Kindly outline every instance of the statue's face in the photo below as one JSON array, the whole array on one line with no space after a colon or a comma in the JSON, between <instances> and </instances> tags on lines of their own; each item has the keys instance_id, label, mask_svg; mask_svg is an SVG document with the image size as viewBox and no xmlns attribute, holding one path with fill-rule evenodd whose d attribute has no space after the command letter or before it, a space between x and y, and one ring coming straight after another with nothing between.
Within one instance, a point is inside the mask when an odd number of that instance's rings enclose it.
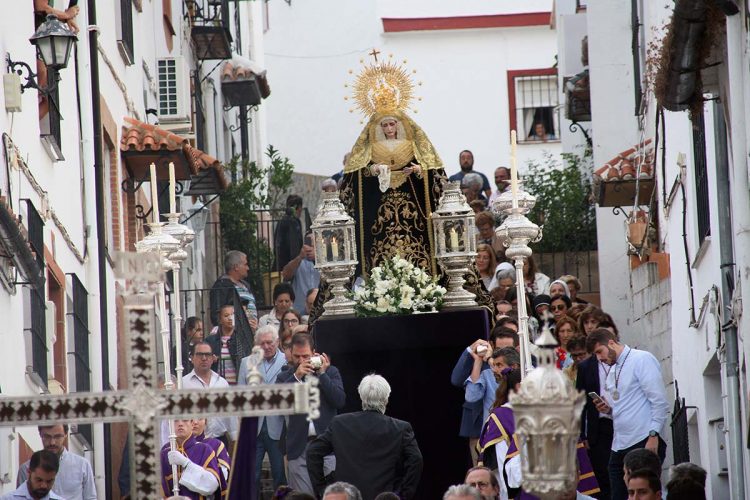
<instances>
[{"instance_id":1,"label":"statue's face","mask_svg":"<svg viewBox=\"0 0 750 500\"><path fill-rule=\"evenodd\" d=\"M397 131L397 121L392 119L386 119L380 124L386 138L389 139L395 139Z\"/></svg>"}]
</instances>

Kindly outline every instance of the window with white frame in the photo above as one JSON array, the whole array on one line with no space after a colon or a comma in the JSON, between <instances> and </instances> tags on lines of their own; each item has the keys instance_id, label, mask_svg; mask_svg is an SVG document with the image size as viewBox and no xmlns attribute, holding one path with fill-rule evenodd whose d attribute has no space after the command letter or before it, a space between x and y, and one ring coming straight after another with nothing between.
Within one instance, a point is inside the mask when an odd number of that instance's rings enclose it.
<instances>
[{"instance_id":1,"label":"window with white frame","mask_svg":"<svg viewBox=\"0 0 750 500\"><path fill-rule=\"evenodd\" d=\"M518 142L543 142L559 140L559 97L557 76L554 69L546 70L509 71L509 94L511 117L511 128L517 130Z\"/></svg>"}]
</instances>

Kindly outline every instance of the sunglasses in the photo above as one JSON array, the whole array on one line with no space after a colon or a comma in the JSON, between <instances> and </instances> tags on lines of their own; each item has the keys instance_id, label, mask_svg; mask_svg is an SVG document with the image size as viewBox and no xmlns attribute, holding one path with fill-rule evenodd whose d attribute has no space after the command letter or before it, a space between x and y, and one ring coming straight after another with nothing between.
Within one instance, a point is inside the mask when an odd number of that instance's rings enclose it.
<instances>
[{"instance_id":1,"label":"sunglasses","mask_svg":"<svg viewBox=\"0 0 750 500\"><path fill-rule=\"evenodd\" d=\"M560 305L550 306L550 310L555 311L565 311L567 308L568 307L564 304Z\"/></svg>"},{"instance_id":2,"label":"sunglasses","mask_svg":"<svg viewBox=\"0 0 750 500\"><path fill-rule=\"evenodd\" d=\"M213 355L213 353L209 352L210 353L202 352L196 352L195 354L194 352L194 357L202 358L206 359L212 357Z\"/></svg>"}]
</instances>

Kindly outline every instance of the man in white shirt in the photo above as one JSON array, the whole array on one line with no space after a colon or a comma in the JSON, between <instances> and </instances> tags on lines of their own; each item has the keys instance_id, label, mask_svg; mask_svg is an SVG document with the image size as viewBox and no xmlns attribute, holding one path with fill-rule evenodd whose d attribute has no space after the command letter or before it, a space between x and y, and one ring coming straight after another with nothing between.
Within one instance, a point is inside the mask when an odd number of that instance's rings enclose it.
<instances>
[{"instance_id":1,"label":"man in white shirt","mask_svg":"<svg viewBox=\"0 0 750 500\"><path fill-rule=\"evenodd\" d=\"M492 209L492 205L497 198L505 191L510 187L510 169L504 166L500 166L495 170L494 175L497 190L492 193L489 199L488 206L489 209Z\"/></svg>"},{"instance_id":2,"label":"man in white shirt","mask_svg":"<svg viewBox=\"0 0 750 500\"><path fill-rule=\"evenodd\" d=\"M59 468L59 459L57 454L47 450L39 450L33 454L29 462L28 478L14 491L2 496L2 500L63 500L63 497L59 496L51 491L53 487Z\"/></svg>"},{"instance_id":3,"label":"man in white shirt","mask_svg":"<svg viewBox=\"0 0 750 500\"><path fill-rule=\"evenodd\" d=\"M65 447L67 443L68 431L68 425L59 424L48 426L39 426L38 430L45 450L55 453L59 460L59 465L54 485L52 489L54 493L67 500L97 500L97 496L95 486L92 468L89 462L84 458L69 452ZM21 465L18 472L17 481L17 487L29 479L30 460Z\"/></svg>"},{"instance_id":4,"label":"man in white shirt","mask_svg":"<svg viewBox=\"0 0 750 500\"><path fill-rule=\"evenodd\" d=\"M211 369L211 365L215 362L216 358L211 346L205 342L194 343L191 359L194 369L182 378L182 387L186 389L207 388L222 388L229 387L228 381ZM236 417L213 417L208 419L205 433L207 437L213 437L226 440L225 435L229 434L228 441L236 441L238 434L238 423ZM231 443L227 442L227 450L233 450Z\"/></svg>"},{"instance_id":5,"label":"man in white shirt","mask_svg":"<svg viewBox=\"0 0 750 500\"><path fill-rule=\"evenodd\" d=\"M658 455L662 464L666 453L666 444L660 435L668 415L669 409L659 363L651 353L634 349L617 341L615 334L608 330L598 329L591 333L587 339L587 350L596 356L598 360L612 367L608 372L605 384L609 398L602 397L593 401L598 411L612 415L614 431L609 466L611 493L612 500L624 500L628 498L627 487L623 479L623 463L625 455L633 449L646 448Z\"/></svg>"}]
</instances>

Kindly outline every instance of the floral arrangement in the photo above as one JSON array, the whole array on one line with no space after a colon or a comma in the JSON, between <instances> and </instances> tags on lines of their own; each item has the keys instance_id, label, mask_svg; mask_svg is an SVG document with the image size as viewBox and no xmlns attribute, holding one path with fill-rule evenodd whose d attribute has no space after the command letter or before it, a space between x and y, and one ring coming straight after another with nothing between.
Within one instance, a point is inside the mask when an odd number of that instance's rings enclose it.
<instances>
[{"instance_id":1,"label":"floral arrangement","mask_svg":"<svg viewBox=\"0 0 750 500\"><path fill-rule=\"evenodd\" d=\"M434 312L440 309L447 289L437 284L437 280L422 269L397 255L385 261L379 266L372 269L363 286L356 290L352 295L355 305L355 311L358 316L377 316L389 314L408 314L418 312Z\"/></svg>"}]
</instances>

